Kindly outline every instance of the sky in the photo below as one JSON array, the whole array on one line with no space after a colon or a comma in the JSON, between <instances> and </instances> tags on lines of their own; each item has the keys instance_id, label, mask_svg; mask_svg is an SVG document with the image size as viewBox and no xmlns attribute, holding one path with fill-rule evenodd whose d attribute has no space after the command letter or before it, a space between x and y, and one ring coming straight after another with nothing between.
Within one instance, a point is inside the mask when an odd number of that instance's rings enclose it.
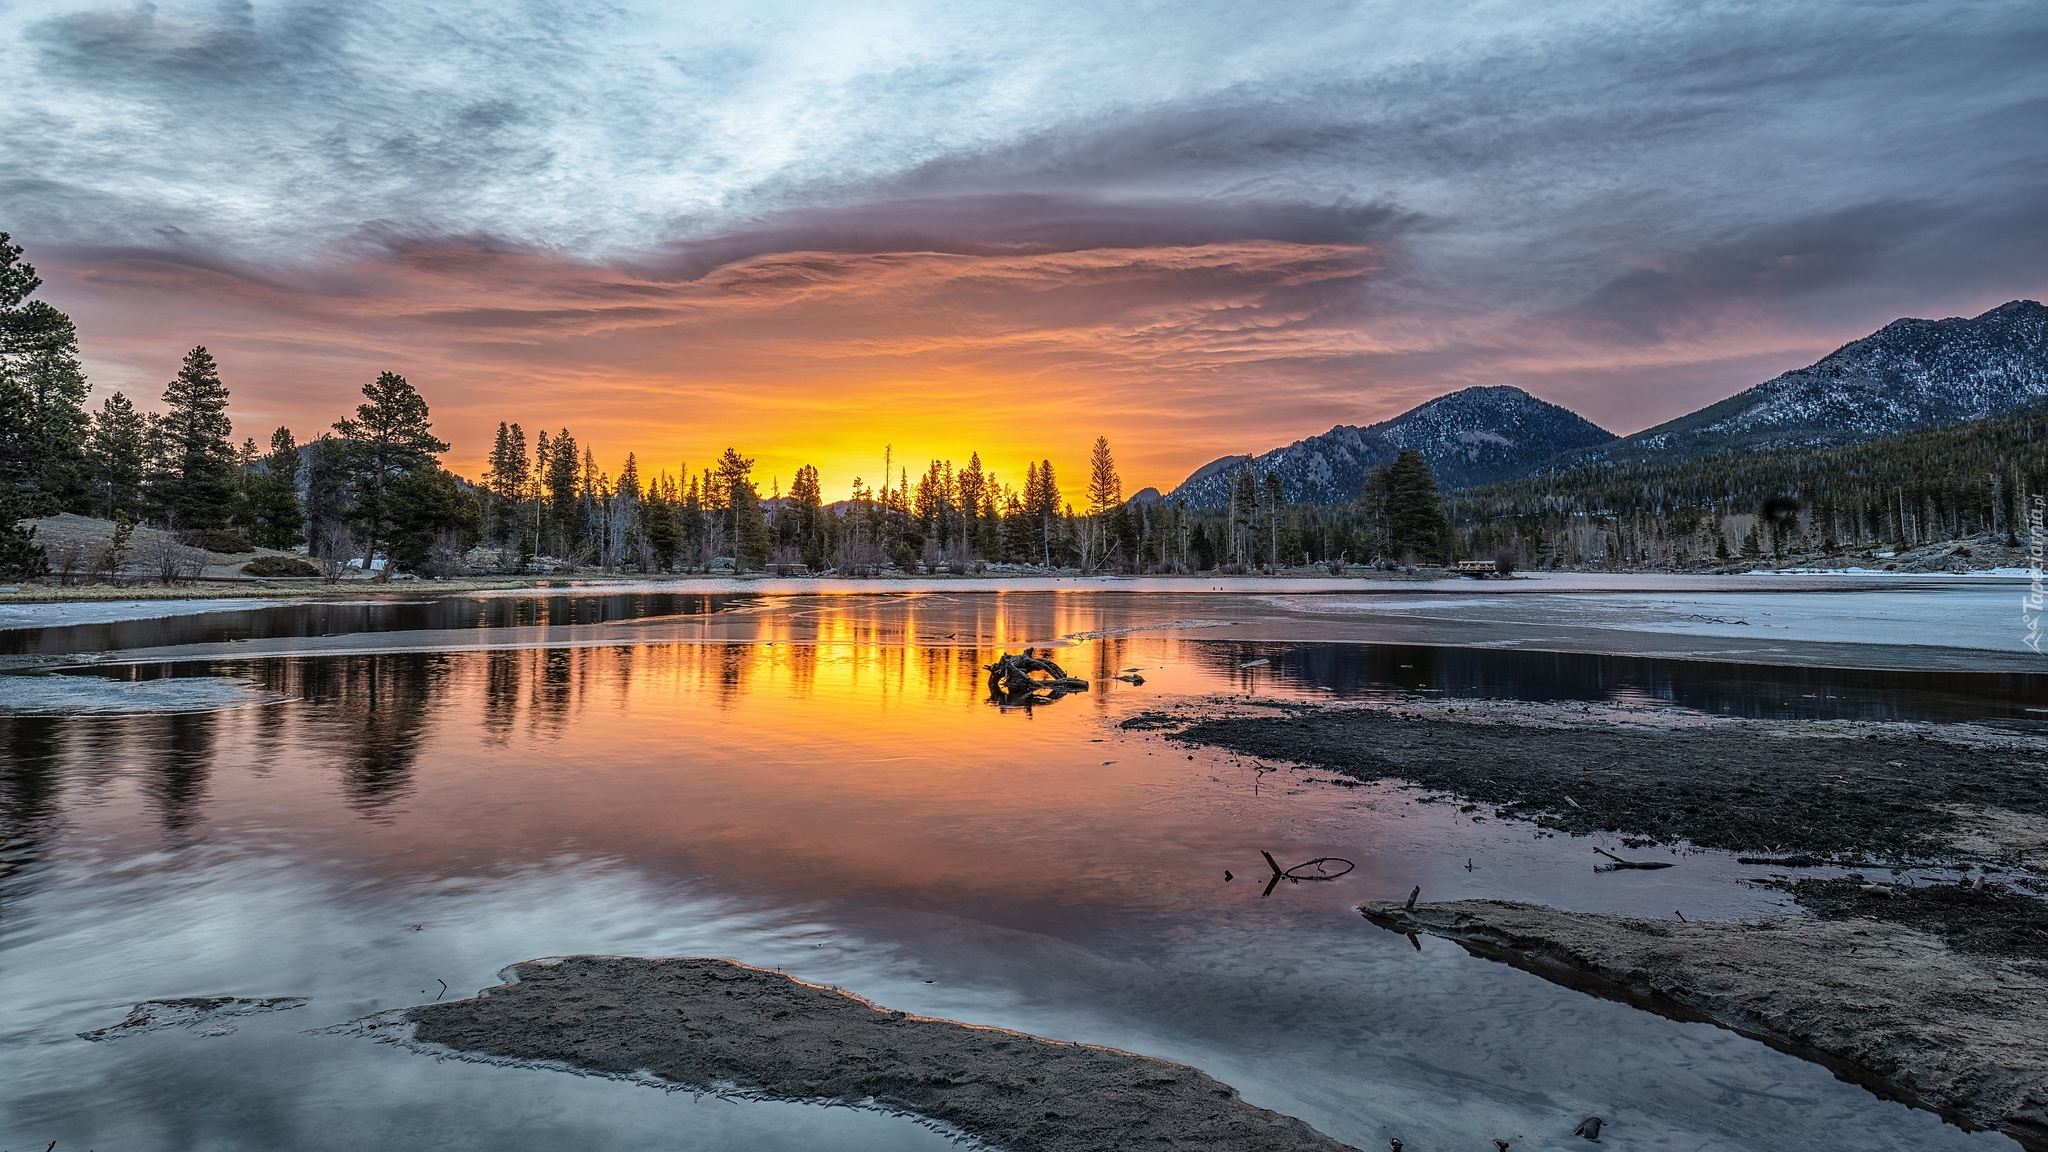
<instances>
[{"instance_id":1,"label":"sky","mask_svg":"<svg viewBox=\"0 0 2048 1152\"><path fill-rule=\"evenodd\" d=\"M782 486L800 463L819 465L829 497L879 476L885 444L909 467L975 452L1014 483L1027 460L1049 456L1074 485L1097 434L1112 442L1128 489L1171 486L1202 462L1388 416L1463 386L1512 384L1627 434L1811 361L1897 317L1968 315L2048 288L2048 7L2037 0L1761 3L993 3L304 0L133 4L0 0L0 218L79 326L96 398L118 388L153 404L187 348L204 343L221 363L241 437L288 424L303 440L340 417L379 370L404 373L430 401L454 469L475 476L499 420L573 432L610 472L633 450L645 471L702 466L731 444Z\"/></svg>"}]
</instances>

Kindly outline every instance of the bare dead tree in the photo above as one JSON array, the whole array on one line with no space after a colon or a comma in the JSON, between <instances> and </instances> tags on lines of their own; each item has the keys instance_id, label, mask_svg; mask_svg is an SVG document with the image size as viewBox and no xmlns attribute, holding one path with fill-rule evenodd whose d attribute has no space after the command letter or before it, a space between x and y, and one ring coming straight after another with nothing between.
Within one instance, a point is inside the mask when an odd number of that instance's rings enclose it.
<instances>
[{"instance_id":1,"label":"bare dead tree","mask_svg":"<svg viewBox=\"0 0 2048 1152\"><path fill-rule=\"evenodd\" d=\"M328 583L336 583L345 575L357 551L357 540L348 525L338 520L330 520L322 525L315 541L314 555L322 576Z\"/></svg>"},{"instance_id":2,"label":"bare dead tree","mask_svg":"<svg viewBox=\"0 0 2048 1152\"><path fill-rule=\"evenodd\" d=\"M60 585L69 585L86 573L86 550L84 545L77 541L68 541L48 549L51 574L57 577Z\"/></svg>"},{"instance_id":3,"label":"bare dead tree","mask_svg":"<svg viewBox=\"0 0 2048 1152\"><path fill-rule=\"evenodd\" d=\"M205 554L180 542L168 533L159 532L151 534L141 550L144 568L166 586L186 580L196 579L204 568Z\"/></svg>"},{"instance_id":4,"label":"bare dead tree","mask_svg":"<svg viewBox=\"0 0 2048 1152\"><path fill-rule=\"evenodd\" d=\"M423 568L428 577L445 578L462 574L467 571L460 535L456 531L444 529L438 532L428 552Z\"/></svg>"}]
</instances>

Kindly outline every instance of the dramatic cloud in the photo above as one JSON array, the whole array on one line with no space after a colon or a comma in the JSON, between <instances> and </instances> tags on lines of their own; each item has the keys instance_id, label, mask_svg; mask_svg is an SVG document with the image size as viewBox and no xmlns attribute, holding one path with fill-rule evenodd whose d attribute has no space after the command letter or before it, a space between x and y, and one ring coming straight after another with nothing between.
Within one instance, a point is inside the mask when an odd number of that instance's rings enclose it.
<instances>
[{"instance_id":1,"label":"dramatic cloud","mask_svg":"<svg viewBox=\"0 0 2048 1152\"><path fill-rule=\"evenodd\" d=\"M83 324L97 381L153 394L186 345L204 340L224 359L247 433L284 419L310 432L366 373L391 366L418 379L470 461L496 419L578 428L606 450L693 459L736 441L783 474L805 457L847 472L889 440L910 453L1078 456L1096 430L1109 432L1141 482L1168 483L1203 459L1374 418L1467 383L1516 383L1625 432L1806 361L1901 314L1957 315L2044 290L2048 10L2035 3L1604 4L1542 10L1507 3L1145 6L759 3L737 6L318 2L111 7L48 0L0 25L0 215Z\"/></svg>"}]
</instances>

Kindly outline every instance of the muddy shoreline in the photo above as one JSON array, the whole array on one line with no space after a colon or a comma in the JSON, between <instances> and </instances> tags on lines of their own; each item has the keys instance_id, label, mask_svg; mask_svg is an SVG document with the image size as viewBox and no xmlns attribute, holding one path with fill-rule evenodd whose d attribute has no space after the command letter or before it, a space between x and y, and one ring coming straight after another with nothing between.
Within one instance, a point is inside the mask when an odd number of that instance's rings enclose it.
<instances>
[{"instance_id":1,"label":"muddy shoreline","mask_svg":"<svg viewBox=\"0 0 2048 1152\"><path fill-rule=\"evenodd\" d=\"M1348 1148L1298 1120L1246 1104L1227 1086L1192 1068L1128 1053L890 1011L843 992L724 959L578 956L514 965L515 980L468 999L406 1009L413 1041L479 1057L559 1063L608 1075L649 1074L672 1085L772 1099L849 1104L912 1115L985 1144L1019 1152L1095 1152L1154 1145L1225 1152L1345 1152Z\"/></svg>"},{"instance_id":2,"label":"muddy shoreline","mask_svg":"<svg viewBox=\"0 0 2048 1152\"><path fill-rule=\"evenodd\" d=\"M1753 880L1787 890L1806 913L1741 924L1650 920L1488 900L1360 906L1368 921L1395 932L1450 938L1475 955L1519 967L1566 986L1682 1020L1709 1021L1828 1067L1839 1076L1974 1129L1998 1128L2036 1152L2048 1149L2048 909L2042 897L2048 840L2048 745L2038 735L1965 726L1731 720L1669 712L1590 716L1591 709L1446 704L1192 709L1125 722L1177 741L1342 773L1350 779L1403 781L1450 797L1478 816L1524 820L1564 834L1618 833L1631 846L1690 844L1751 854L1743 861L1777 869L1871 861L1949 865L1954 880L1931 884L1890 872L1802 879L1762 872Z\"/></svg>"},{"instance_id":3,"label":"muddy shoreline","mask_svg":"<svg viewBox=\"0 0 2048 1152\"><path fill-rule=\"evenodd\" d=\"M1996 747L1954 738L1940 727L1839 722L1739 721L1665 725L1612 723L1565 726L1502 721L1482 707L1419 709L1312 706L1284 707L1268 714L1133 718L1126 727L1168 729L1171 739L1336 771L1358 780L1401 780L1454 795L1499 818L1519 819L1569 834L1618 833L1638 845L1682 843L1762 855L1795 854L1844 859L1967 857L2011 866L2048 858L2048 744L2029 736Z\"/></svg>"},{"instance_id":4,"label":"muddy shoreline","mask_svg":"<svg viewBox=\"0 0 2048 1152\"><path fill-rule=\"evenodd\" d=\"M2048 1000L2048 964L1954 949L1940 937L1898 924L1850 916L1834 919L1775 917L1753 923L1681 922L1563 911L1502 901L1470 900L1432 904L1368 903L1359 909L1370 922L1392 931L1449 938L1477 956L1510 964L1565 985L1685 1020L1706 1020L1831 1067L1837 1074L1912 1105L1928 1108L1967 1128L2002 1130L2032 1152L2048 1149L2048 1039L2040 1005Z\"/></svg>"}]
</instances>

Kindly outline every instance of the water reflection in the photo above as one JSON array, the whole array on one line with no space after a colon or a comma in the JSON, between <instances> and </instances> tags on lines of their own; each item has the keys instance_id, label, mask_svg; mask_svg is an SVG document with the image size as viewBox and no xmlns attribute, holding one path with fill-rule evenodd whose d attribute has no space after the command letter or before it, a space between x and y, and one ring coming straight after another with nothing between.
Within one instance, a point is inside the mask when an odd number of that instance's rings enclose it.
<instances>
[{"instance_id":1,"label":"water reflection","mask_svg":"<svg viewBox=\"0 0 2048 1152\"><path fill-rule=\"evenodd\" d=\"M146 785L164 830L173 834L185 832L197 821L213 765L216 714L195 712L175 714L155 720L167 731L162 732L159 745L163 749L158 769L148 776Z\"/></svg>"},{"instance_id":2,"label":"water reflection","mask_svg":"<svg viewBox=\"0 0 2048 1152\"><path fill-rule=\"evenodd\" d=\"M917 617L854 602L802 622L780 617L768 632L801 630L823 639L452 652L390 652L127 666L115 676L236 676L286 702L249 708L124 718L2 716L7 867L17 873L38 855L63 806L61 794L90 780L131 779L169 842L201 836L225 773L322 778L352 816L389 823L409 813L412 827L473 823L478 809L515 795L548 809L558 836L609 847L622 832L693 858L725 839L724 850L838 872L846 862L833 854L870 855L864 835L887 839L909 812L983 808L1015 779L962 775L1004 737L986 705L1017 702L989 688L986 666L1005 651L956 642L904 643ZM1092 690L1065 698L1068 734L1111 711L1166 696L1223 691L1284 698L1478 698L1653 702L1730 715L1935 720L2025 717L2048 700L2043 677L1853 671L1414 646L1245 644L1168 636L1115 635L1049 652L1088 672ZM631 775L649 806L616 810L617 793L582 811L562 807L537 778L492 779L496 767L532 758ZM744 766L767 757L784 766L770 813L753 810L760 787ZM845 760L846 744L895 750L880 776ZM1114 816L1077 800L1071 825L1113 824ZM700 817L714 825L693 841L677 837ZM749 838L733 829L766 820L774 832ZM1132 666L1145 670L1142 686L1116 679ZM1029 630L999 616L982 622L993 629ZM422 773L432 771L440 786L423 794ZM1039 807L1043 798L1018 794L1016 803ZM486 803L475 789L503 793Z\"/></svg>"},{"instance_id":3,"label":"water reflection","mask_svg":"<svg viewBox=\"0 0 2048 1152\"><path fill-rule=\"evenodd\" d=\"M1588 869L1584 848L1368 788L1339 788L1121 730L1115 720L1181 697L1229 693L1279 699L1455 692L1565 699L1650 693L1701 705L1822 683L1827 674L1419 647L1249 644L1119 630L1101 599L1043 597L760 599L691 618L630 623L635 642L452 651L370 651L136 663L110 675L240 677L282 702L171 716L0 716L0 830L6 853L0 912L0 1057L36 1076L0 1086L0 1143L31 1134L14 1117L77 1127L109 1113L173 1146L160 1118L183 1110L216 1118L202 1143L248 1147L306 1142L306 1132L260 1118L319 1114L346 1083L358 1112L433 1107L478 1132L548 1080L442 1096L460 1071L376 1047L307 1036L297 1021L224 1038L103 1047L69 1040L146 996L312 994L324 1022L417 1000L436 978L467 992L506 962L568 950L727 955L846 985L896 1006L1186 1059L1365 1148L1396 1132L1455 1147L1555 1106L1626 1110L1652 1145L1734 1147L1840 1141L1886 1149L1958 1147L1932 1120L1885 1112L1857 1090L1743 1040L1700 1033L1359 928L1351 903L1410 891L1542 900L1642 914L1759 915L1766 898L1698 860L1622 887ZM988 707L985 663L1029 645L1094 683L1035 716ZM1875 674L1834 682L1832 705L1910 713L1944 699L1938 683ZM1275 885L1273 868L1336 856L1358 869L1327 882ZM604 1110L576 1113L592 1146L622 1147ZM701 1143L697 1114L680 1110L668 1143ZM2040 697L2018 682L1996 707ZM513 1133L505 1148L548 1143Z\"/></svg>"},{"instance_id":4,"label":"water reflection","mask_svg":"<svg viewBox=\"0 0 2048 1152\"><path fill-rule=\"evenodd\" d=\"M545 593L529 595L482 596L406 600L398 594L352 602L320 601L248 608L232 608L200 614L43 628L22 628L0 631L0 656L50 656L184 645L369 633L450 630L576 627L628 621L700 616L743 609L760 599L754 595L649 593L606 595Z\"/></svg>"},{"instance_id":5,"label":"water reflection","mask_svg":"<svg viewBox=\"0 0 2048 1152\"><path fill-rule=\"evenodd\" d=\"M0 740L4 740L5 756L0 758L0 920L4 920L6 908L13 894L16 877L43 854L43 841L53 831L59 812L60 778L64 765L64 721L54 717L25 717L0 721Z\"/></svg>"},{"instance_id":6,"label":"water reflection","mask_svg":"<svg viewBox=\"0 0 2048 1152\"><path fill-rule=\"evenodd\" d=\"M1724 716L1766 719L1828 719L1901 722L2003 721L2039 725L2048 709L2048 675L1995 672L1935 672L1819 667L1425 645L1222 643L1196 648L1203 665L1244 692L1307 687L1339 698L1394 699L1416 696L1556 702L1615 702L1671 706Z\"/></svg>"}]
</instances>

